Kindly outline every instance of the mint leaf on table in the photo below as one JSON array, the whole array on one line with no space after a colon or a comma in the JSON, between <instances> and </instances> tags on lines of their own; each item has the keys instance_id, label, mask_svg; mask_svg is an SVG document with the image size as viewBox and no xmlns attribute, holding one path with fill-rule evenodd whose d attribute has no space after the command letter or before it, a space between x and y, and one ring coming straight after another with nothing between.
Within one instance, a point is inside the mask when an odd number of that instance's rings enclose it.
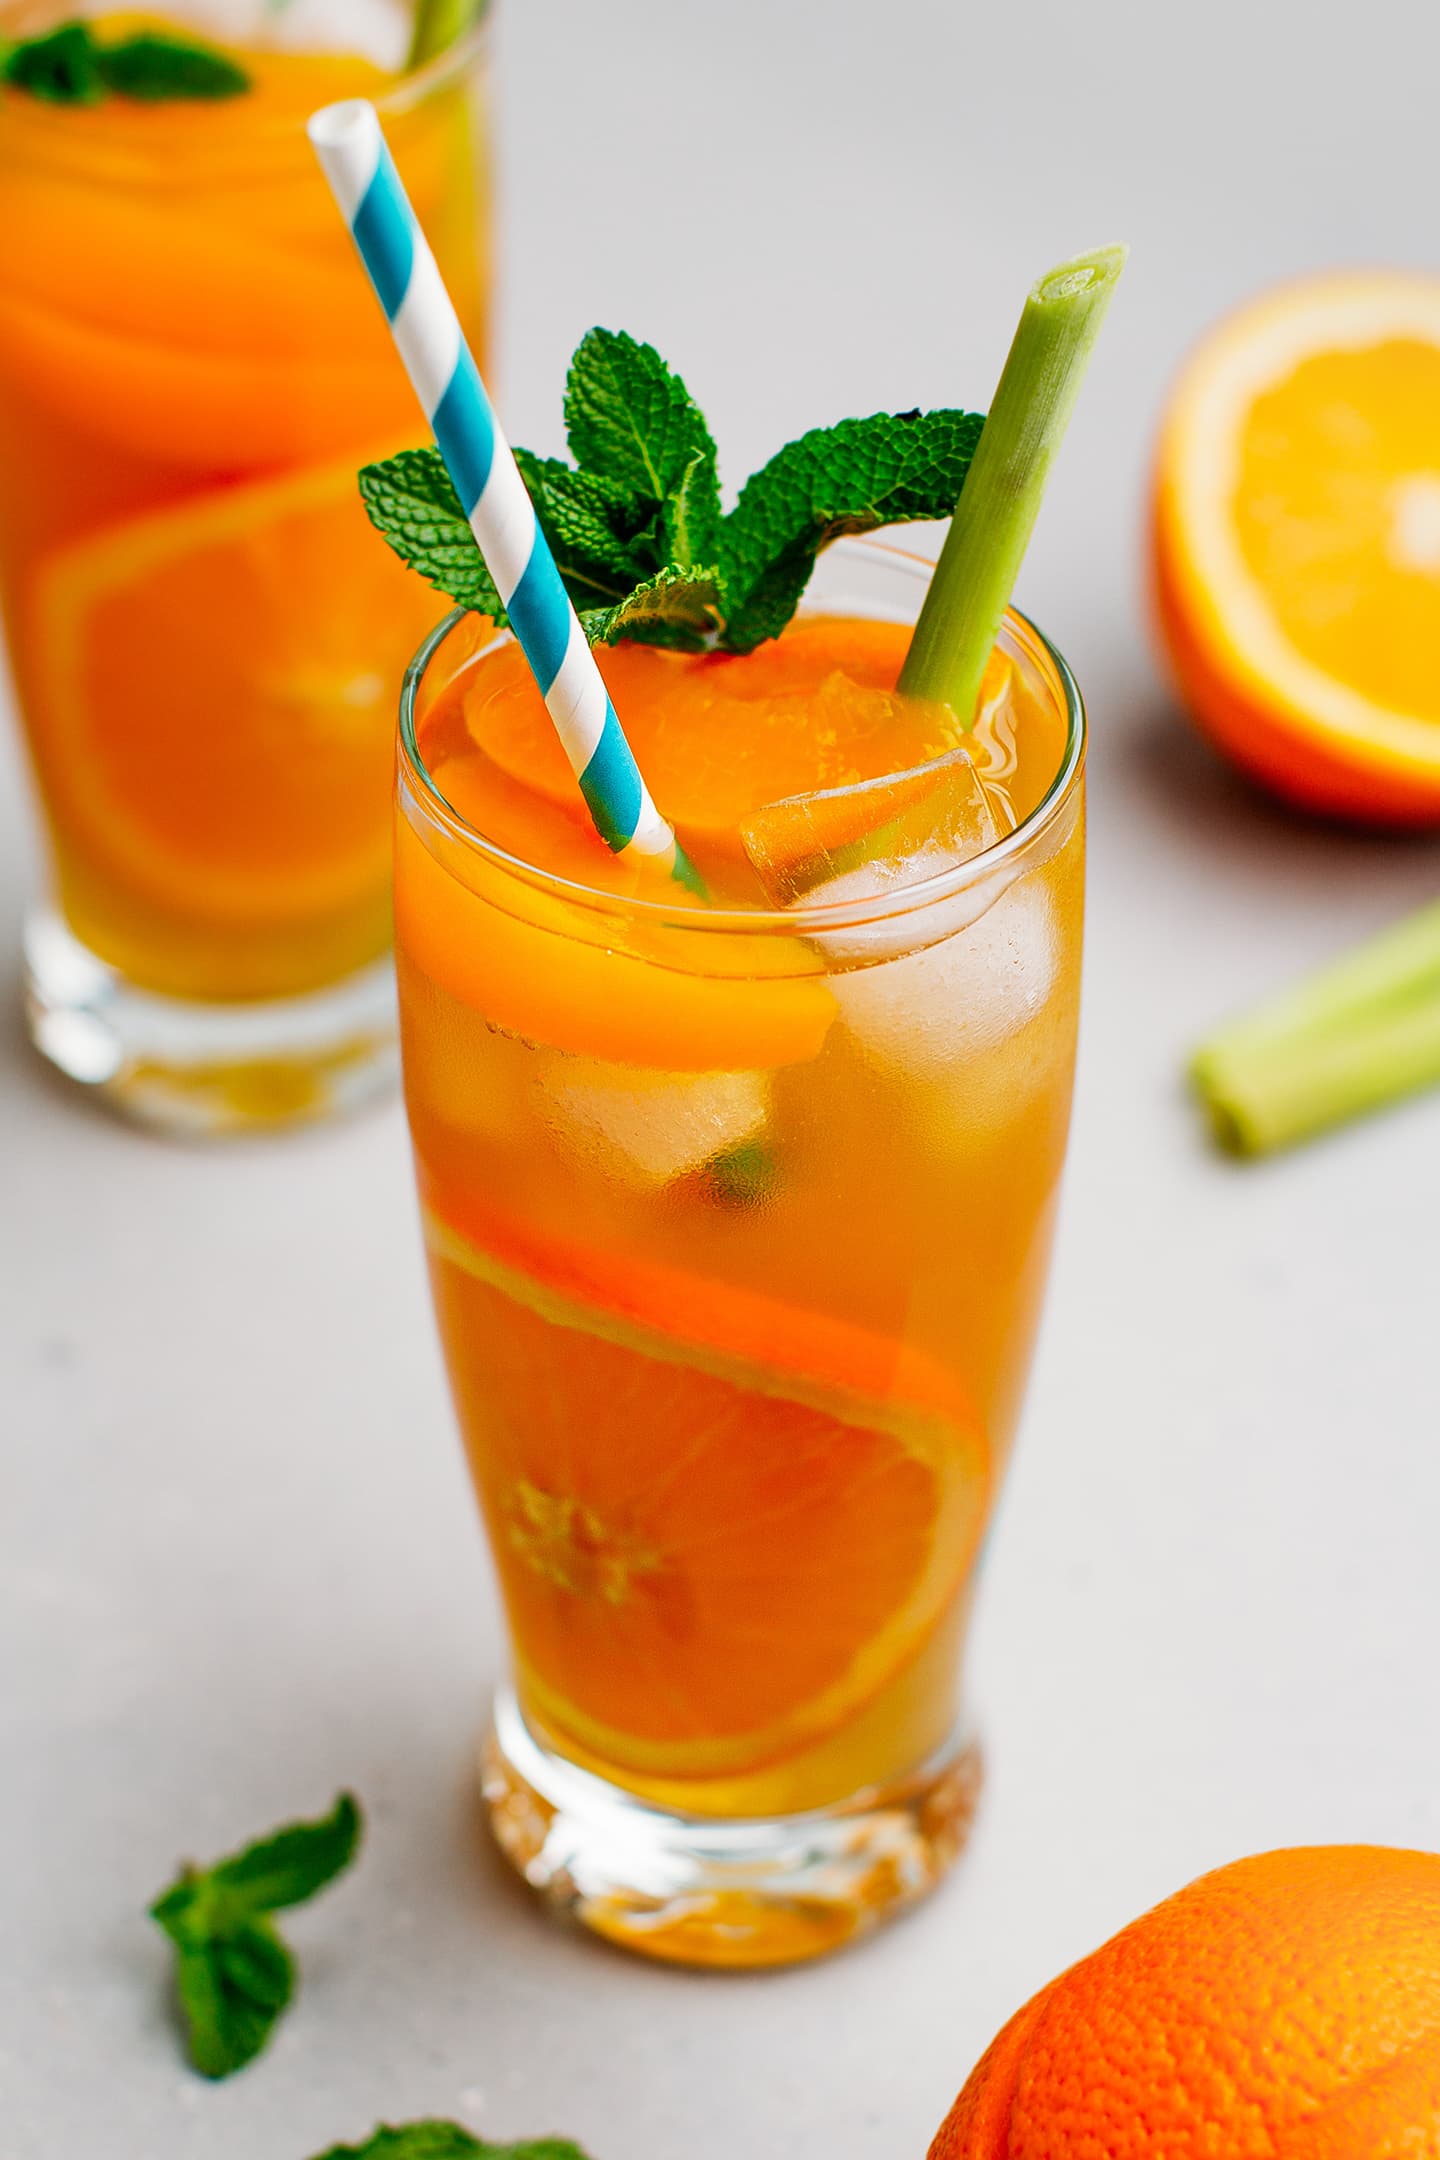
<instances>
[{"instance_id":1,"label":"mint leaf on table","mask_svg":"<svg viewBox=\"0 0 1440 2160\"><path fill-rule=\"evenodd\" d=\"M315 2160L587 2160L580 2148L568 2140L547 2138L502 2145L479 2140L456 2124L436 2119L398 2126L383 2126L361 2146L334 2146Z\"/></svg>"},{"instance_id":2,"label":"mint leaf on table","mask_svg":"<svg viewBox=\"0 0 1440 2160\"><path fill-rule=\"evenodd\" d=\"M243 2067L262 2051L273 2028L294 1993L295 1973L292 1955L264 1920L237 1921L229 1932L177 1945L176 1991L186 2026L192 2064L204 2076L218 2080Z\"/></svg>"},{"instance_id":3,"label":"mint leaf on table","mask_svg":"<svg viewBox=\"0 0 1440 2160\"><path fill-rule=\"evenodd\" d=\"M360 1840L363 1818L352 1796L342 1793L330 1814L318 1821L296 1823L204 1869L188 1865L148 1910L175 1946L177 1991L193 2066L208 2078L224 2078L259 2055L295 1990L294 1960L267 1916L308 1900L351 1864Z\"/></svg>"},{"instance_id":4,"label":"mint leaf on table","mask_svg":"<svg viewBox=\"0 0 1440 2160\"><path fill-rule=\"evenodd\" d=\"M960 494L983 424L983 417L951 409L927 413L879 414L811 431L785 447L746 483L735 509L725 521L721 556L726 599L726 646L741 653L778 634L795 612L820 550L842 535L867 533L896 523L949 517Z\"/></svg>"},{"instance_id":5,"label":"mint leaf on table","mask_svg":"<svg viewBox=\"0 0 1440 2160\"><path fill-rule=\"evenodd\" d=\"M227 99L244 93L252 86L249 75L223 53L192 40L152 31L139 32L109 44L102 43L89 23L77 19L37 37L11 43L0 42L0 81L41 101L64 105L94 105L110 93L138 102Z\"/></svg>"},{"instance_id":6,"label":"mint leaf on table","mask_svg":"<svg viewBox=\"0 0 1440 2160\"><path fill-rule=\"evenodd\" d=\"M949 517L960 494L983 426L983 416L954 410L875 415L811 431L783 449L747 482L733 511L722 515L715 447L708 426L681 378L652 347L623 334L595 328L581 341L568 374L564 411L573 465L517 448L516 460L558 569L591 643L642 642L683 650L746 651L781 632L796 610L821 549L837 538L903 522ZM372 521L401 559L456 601L507 626L507 618L437 449L408 451L362 470L359 487Z\"/></svg>"}]
</instances>

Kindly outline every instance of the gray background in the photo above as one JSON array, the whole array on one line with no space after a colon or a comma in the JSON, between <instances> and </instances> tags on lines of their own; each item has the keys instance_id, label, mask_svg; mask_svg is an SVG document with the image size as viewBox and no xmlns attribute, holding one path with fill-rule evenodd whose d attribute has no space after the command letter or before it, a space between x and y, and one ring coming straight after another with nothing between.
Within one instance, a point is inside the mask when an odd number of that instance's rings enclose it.
<instances>
[{"instance_id":1,"label":"gray background","mask_svg":"<svg viewBox=\"0 0 1440 2160\"><path fill-rule=\"evenodd\" d=\"M469 1763L496 1647L490 1592L430 1333L399 1112L284 1144L187 1152L120 1130L48 1085L9 1022L0 1044L0 1458L4 1617L0 1649L0 2152L6 2160L298 2160L387 2116L453 2111L494 2136L564 2129L604 2160L914 2160L995 2026L1052 1971L1204 1867L1271 1844L1338 1838L1440 1844L1434 1194L1440 1101L1422 1103L1275 1165L1237 1169L1208 1152L1177 1077L1196 1032L1433 891L1435 845L1327 833L1263 805L1191 743L1158 685L1143 637L1138 538L1148 442L1165 382L1187 341L1219 310L1270 278L1338 261L1434 262L1435 17L1383 0L1355 15L1229 0L1186 11L1116 0L960 8L954 1L512 4L498 43L505 248L500 380L515 434L556 448L563 359L592 320L648 334L686 370L713 420L732 485L791 432L850 411L986 399L1028 278L1072 249L1123 235L1135 251L1021 588L1086 685L1094 720L1092 938L1075 1145L1047 1330L983 1601L973 1672L992 1770L969 1862L927 1910L852 1956L789 1976L736 1980L653 1971L551 1928L503 1876L480 1839ZM167 2017L163 1951L138 1915L173 1863L322 1804L346 1781L366 1798L372 1835L357 1877L295 1922L304 1993L266 2061L218 2091L185 2075ZM6 970L33 870L18 770L0 788L0 928Z\"/></svg>"}]
</instances>

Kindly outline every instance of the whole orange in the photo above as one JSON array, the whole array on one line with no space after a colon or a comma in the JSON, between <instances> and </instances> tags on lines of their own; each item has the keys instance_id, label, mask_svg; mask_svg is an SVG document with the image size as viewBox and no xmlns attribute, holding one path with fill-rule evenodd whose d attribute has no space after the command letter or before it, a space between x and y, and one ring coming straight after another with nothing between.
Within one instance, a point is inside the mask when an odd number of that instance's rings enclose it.
<instances>
[{"instance_id":1,"label":"whole orange","mask_svg":"<svg viewBox=\"0 0 1440 2160\"><path fill-rule=\"evenodd\" d=\"M1440 1854L1348 1845L1284 1850L1244 1860L1207 1875L1149 1912L1043 1989L1007 2024L977 2067L930 2149L933 2160L1440 2160Z\"/></svg>"}]
</instances>

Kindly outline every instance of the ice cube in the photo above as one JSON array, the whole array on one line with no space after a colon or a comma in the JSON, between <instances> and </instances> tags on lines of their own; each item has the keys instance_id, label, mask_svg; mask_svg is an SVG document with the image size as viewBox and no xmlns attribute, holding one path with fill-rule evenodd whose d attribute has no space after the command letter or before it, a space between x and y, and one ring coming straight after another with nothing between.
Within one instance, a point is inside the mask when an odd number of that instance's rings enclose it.
<instances>
[{"instance_id":1,"label":"ice cube","mask_svg":"<svg viewBox=\"0 0 1440 2160\"><path fill-rule=\"evenodd\" d=\"M953 910L947 935L895 957L873 957L885 947L864 943L868 926L815 939L840 960L869 956L872 964L847 967L830 978L845 1027L859 1040L873 1066L893 1074L929 1079L1016 1034L1043 1009L1054 983L1056 956L1052 914L1045 888L1033 879L1006 880L1001 873L981 882L990 888L987 895L972 887L926 910L910 925L913 940L919 919ZM893 944L903 922L872 926Z\"/></svg>"},{"instance_id":2,"label":"ice cube","mask_svg":"<svg viewBox=\"0 0 1440 2160\"><path fill-rule=\"evenodd\" d=\"M227 44L255 49L278 48L359 55L388 70L398 70L404 63L411 36L410 12L403 0L173 0L165 11L172 19L199 34Z\"/></svg>"},{"instance_id":3,"label":"ice cube","mask_svg":"<svg viewBox=\"0 0 1440 2160\"><path fill-rule=\"evenodd\" d=\"M546 1122L559 1138L603 1172L651 1190L694 1172L762 1132L770 1110L767 1076L752 1071L673 1074L617 1065L576 1056L557 1056L545 1070Z\"/></svg>"},{"instance_id":4,"label":"ice cube","mask_svg":"<svg viewBox=\"0 0 1440 2160\"><path fill-rule=\"evenodd\" d=\"M842 880L862 880L850 889L856 897L882 893L904 876L917 857L934 858L940 868L962 864L996 842L1005 826L967 749L959 748L925 766L846 787L792 797L767 805L750 816L740 828L745 849L772 903L783 907L801 899L828 899Z\"/></svg>"}]
</instances>

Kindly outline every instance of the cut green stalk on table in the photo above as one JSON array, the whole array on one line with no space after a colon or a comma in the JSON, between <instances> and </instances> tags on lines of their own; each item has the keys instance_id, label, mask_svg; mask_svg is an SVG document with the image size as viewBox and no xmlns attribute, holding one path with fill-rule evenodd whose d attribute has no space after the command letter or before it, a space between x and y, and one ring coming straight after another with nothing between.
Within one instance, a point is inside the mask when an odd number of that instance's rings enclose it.
<instances>
[{"instance_id":1,"label":"cut green stalk on table","mask_svg":"<svg viewBox=\"0 0 1440 2160\"><path fill-rule=\"evenodd\" d=\"M1236 1153L1257 1154L1281 1148L1440 1081L1440 902L1435 902L1376 937L1288 993L1217 1033L1194 1055L1191 1077L1221 1143Z\"/></svg>"},{"instance_id":2,"label":"cut green stalk on table","mask_svg":"<svg viewBox=\"0 0 1440 2160\"><path fill-rule=\"evenodd\" d=\"M1075 258L1042 276L1029 294L913 637L899 683L902 693L947 703L966 727L972 722L983 674L1016 583L1056 453L1069 422L1091 351L1129 251L1116 244Z\"/></svg>"}]
</instances>

